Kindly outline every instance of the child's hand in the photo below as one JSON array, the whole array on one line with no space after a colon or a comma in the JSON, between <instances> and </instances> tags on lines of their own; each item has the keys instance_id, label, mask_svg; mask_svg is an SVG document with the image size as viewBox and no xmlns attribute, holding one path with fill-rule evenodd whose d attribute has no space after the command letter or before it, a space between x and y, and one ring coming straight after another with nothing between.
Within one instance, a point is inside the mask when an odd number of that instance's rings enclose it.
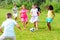
<instances>
[{"instance_id":1,"label":"child's hand","mask_svg":"<svg viewBox=\"0 0 60 40\"><path fill-rule=\"evenodd\" d=\"M29 10L26 11L29 12Z\"/></svg>"},{"instance_id":2,"label":"child's hand","mask_svg":"<svg viewBox=\"0 0 60 40\"><path fill-rule=\"evenodd\" d=\"M0 28L0 32L3 33L1 26Z\"/></svg>"},{"instance_id":3,"label":"child's hand","mask_svg":"<svg viewBox=\"0 0 60 40\"><path fill-rule=\"evenodd\" d=\"M38 16L41 16L39 15L41 14L37 13Z\"/></svg>"},{"instance_id":4,"label":"child's hand","mask_svg":"<svg viewBox=\"0 0 60 40\"><path fill-rule=\"evenodd\" d=\"M39 17L41 13L39 12L37 12L37 14Z\"/></svg>"}]
</instances>

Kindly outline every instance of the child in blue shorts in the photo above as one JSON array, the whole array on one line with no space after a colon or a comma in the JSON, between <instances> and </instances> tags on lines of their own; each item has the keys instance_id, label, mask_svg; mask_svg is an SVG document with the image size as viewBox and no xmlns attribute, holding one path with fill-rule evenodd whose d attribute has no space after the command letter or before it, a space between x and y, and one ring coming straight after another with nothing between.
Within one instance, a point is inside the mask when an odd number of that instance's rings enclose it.
<instances>
[{"instance_id":1,"label":"child in blue shorts","mask_svg":"<svg viewBox=\"0 0 60 40\"><path fill-rule=\"evenodd\" d=\"M55 15L53 10L53 6L51 5L49 5L48 8L47 19L47 25L50 31L51 29L51 25L50 24L53 20Z\"/></svg>"}]
</instances>

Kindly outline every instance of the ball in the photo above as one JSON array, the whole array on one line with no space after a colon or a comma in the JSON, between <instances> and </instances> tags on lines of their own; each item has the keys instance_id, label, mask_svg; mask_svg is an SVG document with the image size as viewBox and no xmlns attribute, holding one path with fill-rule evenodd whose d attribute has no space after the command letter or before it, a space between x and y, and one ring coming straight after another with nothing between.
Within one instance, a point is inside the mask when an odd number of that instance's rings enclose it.
<instances>
[{"instance_id":1,"label":"ball","mask_svg":"<svg viewBox=\"0 0 60 40\"><path fill-rule=\"evenodd\" d=\"M34 32L34 28L30 28L30 31L33 32Z\"/></svg>"}]
</instances>

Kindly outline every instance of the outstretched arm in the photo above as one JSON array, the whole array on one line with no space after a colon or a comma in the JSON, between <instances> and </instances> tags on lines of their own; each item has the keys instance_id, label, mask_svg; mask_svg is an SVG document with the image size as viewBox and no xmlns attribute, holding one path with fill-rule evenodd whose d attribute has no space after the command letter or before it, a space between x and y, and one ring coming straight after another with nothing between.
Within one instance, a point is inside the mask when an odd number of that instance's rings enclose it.
<instances>
[{"instance_id":1,"label":"outstretched arm","mask_svg":"<svg viewBox=\"0 0 60 40\"><path fill-rule=\"evenodd\" d=\"M38 16L40 16L40 12L38 10Z\"/></svg>"},{"instance_id":2,"label":"outstretched arm","mask_svg":"<svg viewBox=\"0 0 60 40\"><path fill-rule=\"evenodd\" d=\"M20 13L19 17L21 18L21 10L18 12Z\"/></svg>"},{"instance_id":3,"label":"outstretched arm","mask_svg":"<svg viewBox=\"0 0 60 40\"><path fill-rule=\"evenodd\" d=\"M25 10L28 12L29 12L29 10Z\"/></svg>"},{"instance_id":4,"label":"outstretched arm","mask_svg":"<svg viewBox=\"0 0 60 40\"><path fill-rule=\"evenodd\" d=\"M17 24L16 23L16 27L21 30L20 26Z\"/></svg>"},{"instance_id":5,"label":"outstretched arm","mask_svg":"<svg viewBox=\"0 0 60 40\"><path fill-rule=\"evenodd\" d=\"M53 20L55 16L54 12L53 11Z\"/></svg>"},{"instance_id":6,"label":"outstretched arm","mask_svg":"<svg viewBox=\"0 0 60 40\"><path fill-rule=\"evenodd\" d=\"M3 33L1 26L0 28L0 32Z\"/></svg>"}]
</instances>

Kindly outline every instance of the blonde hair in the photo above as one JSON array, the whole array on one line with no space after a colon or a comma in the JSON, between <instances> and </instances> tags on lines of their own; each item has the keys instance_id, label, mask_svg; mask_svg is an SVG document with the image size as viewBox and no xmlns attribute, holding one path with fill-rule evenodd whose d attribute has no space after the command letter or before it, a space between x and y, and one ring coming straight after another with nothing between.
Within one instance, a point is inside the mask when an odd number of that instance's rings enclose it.
<instances>
[{"instance_id":1,"label":"blonde hair","mask_svg":"<svg viewBox=\"0 0 60 40\"><path fill-rule=\"evenodd\" d=\"M23 7L26 9L25 5L22 5L20 8L22 11Z\"/></svg>"}]
</instances>

